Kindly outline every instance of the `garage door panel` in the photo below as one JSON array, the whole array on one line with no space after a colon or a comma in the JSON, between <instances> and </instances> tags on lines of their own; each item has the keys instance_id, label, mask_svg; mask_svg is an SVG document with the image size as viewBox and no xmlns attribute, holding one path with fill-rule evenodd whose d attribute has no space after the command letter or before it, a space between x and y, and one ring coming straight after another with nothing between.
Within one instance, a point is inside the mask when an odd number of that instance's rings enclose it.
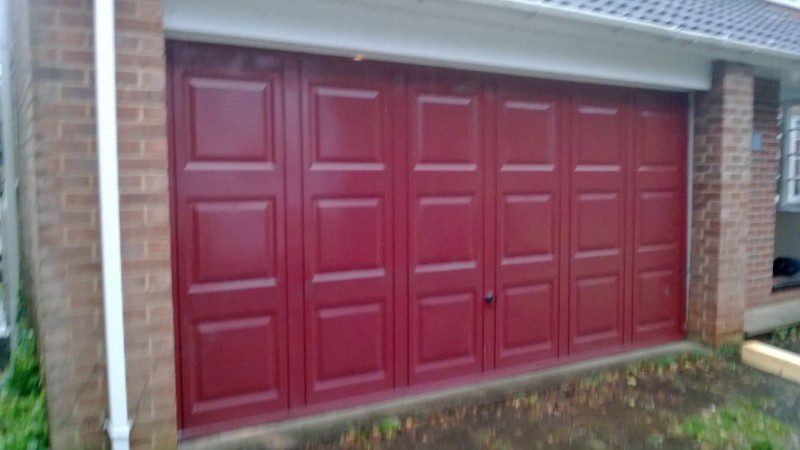
<instances>
[{"instance_id":1,"label":"garage door panel","mask_svg":"<svg viewBox=\"0 0 800 450\"><path fill-rule=\"evenodd\" d=\"M627 163L628 115L626 111L629 99L627 91L619 89L592 90L587 88L575 91L571 115L571 171L570 280L569 350L572 354L621 345L624 339L625 251L626 247L627 197L626 175Z\"/></svg>"},{"instance_id":2,"label":"garage door panel","mask_svg":"<svg viewBox=\"0 0 800 450\"><path fill-rule=\"evenodd\" d=\"M576 141L575 150L572 154L574 164L581 166L607 166L611 168L619 167L625 158L624 149L624 136L621 132L621 108L616 98L596 94L577 99L578 103L573 123L574 131L571 137Z\"/></svg>"},{"instance_id":3,"label":"garage door panel","mask_svg":"<svg viewBox=\"0 0 800 450\"><path fill-rule=\"evenodd\" d=\"M385 163L384 153L385 131L382 123L374 118L383 115L383 92L375 89L319 86L315 86L313 92L315 104L314 108L313 135L315 147L314 163L354 164Z\"/></svg>"},{"instance_id":4,"label":"garage door panel","mask_svg":"<svg viewBox=\"0 0 800 450\"><path fill-rule=\"evenodd\" d=\"M555 98L546 96L526 97L516 96L510 93L501 92L500 106L498 111L497 140L499 170L506 171L532 169L539 168L545 170L555 165L558 145L557 140L557 122Z\"/></svg>"},{"instance_id":5,"label":"garage door panel","mask_svg":"<svg viewBox=\"0 0 800 450\"><path fill-rule=\"evenodd\" d=\"M183 426L197 426L284 409L288 403L288 368L286 345L286 268L283 125L282 109L283 83L280 67L272 62L249 71L233 70L223 64L212 67L197 67L197 60L189 58L176 63L172 83L176 182L175 190L178 272L177 277L178 309L180 313L181 405ZM237 369L235 375L226 372L232 367Z\"/></svg>"},{"instance_id":6,"label":"garage door panel","mask_svg":"<svg viewBox=\"0 0 800 450\"><path fill-rule=\"evenodd\" d=\"M274 199L259 201L197 202L192 207L194 264L192 282L197 283L241 280L257 278L274 281L277 262L275 227ZM249 237L247 241L229 239L230 234Z\"/></svg>"},{"instance_id":7,"label":"garage door panel","mask_svg":"<svg viewBox=\"0 0 800 450\"><path fill-rule=\"evenodd\" d=\"M621 233L624 228L624 199L619 192L580 192L575 197L575 202L573 206L575 213L573 224L574 229L576 257L585 257L587 253L593 253L598 256L611 252L620 254L623 241Z\"/></svg>"},{"instance_id":8,"label":"garage door panel","mask_svg":"<svg viewBox=\"0 0 800 450\"><path fill-rule=\"evenodd\" d=\"M391 79L384 65L366 66L364 76L356 77L340 62L304 61L302 99L304 156L303 161L305 290L306 402L318 403L390 389L394 383L394 232L393 121L391 109Z\"/></svg>"},{"instance_id":9,"label":"garage door panel","mask_svg":"<svg viewBox=\"0 0 800 450\"><path fill-rule=\"evenodd\" d=\"M496 113L497 176L496 213L497 250L496 279L497 285L494 348L497 367L507 367L529 363L554 357L558 354L558 344L560 225L560 149L558 121L561 108L557 88L544 84L535 87L522 81L498 87Z\"/></svg>"},{"instance_id":10,"label":"garage door panel","mask_svg":"<svg viewBox=\"0 0 800 450\"><path fill-rule=\"evenodd\" d=\"M410 76L408 82L408 111L410 172L409 177L409 296L411 303L409 313L409 344L410 360L409 380L412 384L481 371L483 346L483 213L483 155L484 149L481 87L477 79L431 75L424 73Z\"/></svg>"},{"instance_id":11,"label":"garage door panel","mask_svg":"<svg viewBox=\"0 0 800 450\"><path fill-rule=\"evenodd\" d=\"M640 270L635 281L636 288L634 298L634 336L638 337L659 332L666 332L668 336L674 333L679 315L678 302L680 295L680 283L678 275L673 268L651 270Z\"/></svg>"},{"instance_id":12,"label":"garage door panel","mask_svg":"<svg viewBox=\"0 0 800 450\"><path fill-rule=\"evenodd\" d=\"M278 382L280 375L276 369L280 367L275 316L269 315L254 315L249 317L199 322L196 327L198 345L197 372L197 408L202 411L205 403L214 401L240 405L278 399Z\"/></svg>"},{"instance_id":13,"label":"garage door panel","mask_svg":"<svg viewBox=\"0 0 800 450\"><path fill-rule=\"evenodd\" d=\"M556 250L555 217L555 209L553 195L549 193L537 193L533 194L513 194L505 196L503 207L504 215L504 236L503 240L504 250L503 255L509 258L521 258L532 259L553 258Z\"/></svg>"},{"instance_id":14,"label":"garage door panel","mask_svg":"<svg viewBox=\"0 0 800 450\"><path fill-rule=\"evenodd\" d=\"M572 318L572 342L574 347L582 351L592 349L605 347L617 342L621 342L622 336L622 310L619 306L622 302L622 281L619 273L608 273L589 276L577 276L575 283L575 313Z\"/></svg>"},{"instance_id":15,"label":"garage door panel","mask_svg":"<svg viewBox=\"0 0 800 450\"><path fill-rule=\"evenodd\" d=\"M194 77L189 80L191 111L191 120L194 125L191 136L191 159L197 161L274 161L272 102L272 82Z\"/></svg>"},{"instance_id":16,"label":"garage door panel","mask_svg":"<svg viewBox=\"0 0 800 450\"><path fill-rule=\"evenodd\" d=\"M358 385L362 383L377 383L387 380L391 354L387 353L386 330L385 312L386 298L374 298L355 301L351 299L341 303L330 302L314 311L312 335L316 336L311 357L318 362L314 366L314 391L321 393L336 391L336 396L341 394L340 390L349 390L350 395L359 394Z\"/></svg>"},{"instance_id":17,"label":"garage door panel","mask_svg":"<svg viewBox=\"0 0 800 450\"><path fill-rule=\"evenodd\" d=\"M675 214L675 210L680 201L678 192L674 190L669 191L648 191L639 193L637 198L636 219L636 242L639 249L646 246L662 245L677 246L676 237L676 230L680 229L679 214Z\"/></svg>"},{"instance_id":18,"label":"garage door panel","mask_svg":"<svg viewBox=\"0 0 800 450\"><path fill-rule=\"evenodd\" d=\"M497 319L501 324L497 338L500 342L497 357L502 366L521 364L547 358L556 357L558 345L557 339L558 307L557 289L553 277L543 279L534 284L518 285L510 285L505 288L499 301L503 301L503 306L498 312L503 316Z\"/></svg>"},{"instance_id":19,"label":"garage door panel","mask_svg":"<svg viewBox=\"0 0 800 450\"><path fill-rule=\"evenodd\" d=\"M479 253L476 240L475 217L480 211L478 201L474 195L447 195L445 196L425 196L418 199L416 210L417 224L417 237L415 241L417 270L425 272L435 271L434 265L439 267L461 263L470 263L477 266L476 258Z\"/></svg>"},{"instance_id":20,"label":"garage door panel","mask_svg":"<svg viewBox=\"0 0 800 450\"><path fill-rule=\"evenodd\" d=\"M684 266L685 193L686 120L684 98L676 95L639 92L636 98L637 112L634 119L635 142L635 183L633 271L632 337L634 341L641 341L679 336L681 332L682 302L685 282L680 267Z\"/></svg>"},{"instance_id":21,"label":"garage door panel","mask_svg":"<svg viewBox=\"0 0 800 450\"><path fill-rule=\"evenodd\" d=\"M455 376L470 368L477 371L480 367L481 343L479 337L482 324L479 320L481 306L475 292L465 291L449 291L445 293L431 294L417 298L416 305L417 330L415 334L418 338L411 351L414 362L414 378L423 379L444 376Z\"/></svg>"},{"instance_id":22,"label":"garage door panel","mask_svg":"<svg viewBox=\"0 0 800 450\"><path fill-rule=\"evenodd\" d=\"M312 237L314 244L314 250L311 264L314 275L336 273L344 277L362 277L368 273L374 273L378 270L385 274L388 260L385 250L386 215L384 199L379 197L358 197L354 198L327 198L314 200L315 217L310 219L316 224L316 230Z\"/></svg>"},{"instance_id":23,"label":"garage door panel","mask_svg":"<svg viewBox=\"0 0 800 450\"><path fill-rule=\"evenodd\" d=\"M440 165L443 170L473 170L481 157L480 129L477 93L473 91L470 95L459 95L440 93L421 93L415 97L413 108L414 125L414 152L415 170L436 170Z\"/></svg>"}]
</instances>

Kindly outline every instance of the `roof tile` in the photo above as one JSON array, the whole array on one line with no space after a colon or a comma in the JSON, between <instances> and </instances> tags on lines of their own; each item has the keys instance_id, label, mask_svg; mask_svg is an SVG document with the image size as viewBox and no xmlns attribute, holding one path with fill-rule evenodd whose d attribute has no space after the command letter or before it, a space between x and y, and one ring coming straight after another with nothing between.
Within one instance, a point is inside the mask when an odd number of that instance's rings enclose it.
<instances>
[{"instance_id":1,"label":"roof tile","mask_svg":"<svg viewBox=\"0 0 800 450\"><path fill-rule=\"evenodd\" d=\"M769 48L800 54L800 11L759 0L540 0L543 4L634 21L646 24L665 26L677 29Z\"/></svg>"}]
</instances>

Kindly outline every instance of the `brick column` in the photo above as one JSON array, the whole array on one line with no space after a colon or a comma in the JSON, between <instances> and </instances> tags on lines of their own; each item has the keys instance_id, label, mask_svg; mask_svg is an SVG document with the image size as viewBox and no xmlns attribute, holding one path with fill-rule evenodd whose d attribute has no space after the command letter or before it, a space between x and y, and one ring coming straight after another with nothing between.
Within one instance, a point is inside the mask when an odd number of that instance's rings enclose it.
<instances>
[{"instance_id":1,"label":"brick column","mask_svg":"<svg viewBox=\"0 0 800 450\"><path fill-rule=\"evenodd\" d=\"M778 118L780 107L780 84L779 80L755 79L754 85L753 129L762 136L762 149L752 152L748 242L748 273L746 306L750 307L769 301L772 287L772 264L774 253L776 208L775 204L776 188L776 176L779 170L780 146L778 137L780 130Z\"/></svg>"},{"instance_id":2,"label":"brick column","mask_svg":"<svg viewBox=\"0 0 800 450\"><path fill-rule=\"evenodd\" d=\"M132 423L131 442L132 448L169 449L176 446L177 438L172 289L168 172L169 163L167 137L165 42L162 21L162 0L116 0L116 23L120 191L122 235L123 283L125 303L125 330L128 383L128 399Z\"/></svg>"},{"instance_id":3,"label":"brick column","mask_svg":"<svg viewBox=\"0 0 800 450\"><path fill-rule=\"evenodd\" d=\"M18 125L21 223L23 262L23 288L34 309L46 385L52 449L105 448L108 442L103 427L107 409L103 332L97 180L94 79L91 0L14 0L11 8L14 22L12 76ZM124 305L127 358L129 406L133 428L131 438L134 448L170 449L176 446L176 414L171 289L168 171L166 132L164 38L161 21L161 0L117 0L118 106Z\"/></svg>"},{"instance_id":4,"label":"brick column","mask_svg":"<svg viewBox=\"0 0 800 450\"><path fill-rule=\"evenodd\" d=\"M687 328L690 337L714 346L741 339L748 274L746 244L748 236L750 177L750 147L753 124L753 82L752 69L746 66L717 61L713 66L713 84L710 91L699 93L696 98L694 152L690 276L688 315Z\"/></svg>"}]
</instances>

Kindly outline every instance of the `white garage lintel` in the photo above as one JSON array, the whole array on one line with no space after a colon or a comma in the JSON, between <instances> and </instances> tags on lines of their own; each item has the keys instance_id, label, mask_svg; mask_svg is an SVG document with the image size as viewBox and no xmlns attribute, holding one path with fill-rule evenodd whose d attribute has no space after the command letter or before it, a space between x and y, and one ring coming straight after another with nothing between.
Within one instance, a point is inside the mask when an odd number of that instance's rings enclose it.
<instances>
[{"instance_id":1,"label":"white garage lintel","mask_svg":"<svg viewBox=\"0 0 800 450\"><path fill-rule=\"evenodd\" d=\"M233 0L222 2L215 0L166 0L165 29L169 38L254 46L352 57L356 55L374 59L523 75L683 91L708 89L710 85L710 57L691 49L691 42L661 37L649 37L596 25L499 8L492 8L456 0Z\"/></svg>"}]
</instances>

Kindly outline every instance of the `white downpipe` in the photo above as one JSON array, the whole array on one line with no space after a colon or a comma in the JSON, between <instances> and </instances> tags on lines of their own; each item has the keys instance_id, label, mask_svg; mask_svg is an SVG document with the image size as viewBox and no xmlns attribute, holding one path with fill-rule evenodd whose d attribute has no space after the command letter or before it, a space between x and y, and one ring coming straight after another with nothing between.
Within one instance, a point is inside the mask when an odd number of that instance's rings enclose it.
<instances>
[{"instance_id":1,"label":"white downpipe","mask_svg":"<svg viewBox=\"0 0 800 450\"><path fill-rule=\"evenodd\" d=\"M94 44L95 50L98 176L100 207L101 244L105 340L109 409L109 416L106 426L113 450L129 450L130 425L128 415L124 334L119 203L118 170L118 149L116 99L115 25L114 0L94 0Z\"/></svg>"},{"instance_id":2,"label":"white downpipe","mask_svg":"<svg viewBox=\"0 0 800 450\"><path fill-rule=\"evenodd\" d=\"M7 315L6 320L10 330L12 348L16 348L17 340L16 318L18 306L19 284L19 241L17 195L16 122L13 107L11 76L11 21L9 0L3 0L0 4L0 53L0 64L2 72L2 89L0 93L0 108L2 112L3 182L3 207L2 226L3 248L3 289L6 300Z\"/></svg>"},{"instance_id":3,"label":"white downpipe","mask_svg":"<svg viewBox=\"0 0 800 450\"><path fill-rule=\"evenodd\" d=\"M693 201L694 159L694 150L696 102L696 92L690 92L688 95L688 116L687 120L688 126L687 141L686 200L686 230L685 281L684 304L684 331L688 330L691 272L692 227Z\"/></svg>"}]
</instances>

